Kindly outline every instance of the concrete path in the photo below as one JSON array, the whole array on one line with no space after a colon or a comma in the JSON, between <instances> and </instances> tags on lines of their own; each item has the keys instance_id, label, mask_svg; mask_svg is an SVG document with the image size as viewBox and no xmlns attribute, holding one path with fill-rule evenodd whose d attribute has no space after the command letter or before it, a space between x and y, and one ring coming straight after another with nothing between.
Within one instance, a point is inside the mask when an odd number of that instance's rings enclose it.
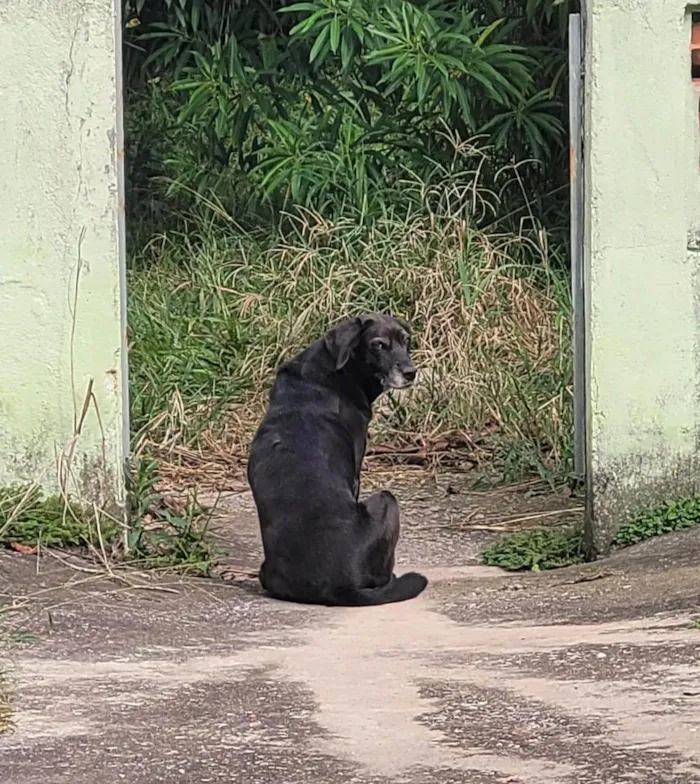
<instances>
[{"instance_id":1,"label":"concrete path","mask_svg":"<svg viewBox=\"0 0 700 784\"><path fill-rule=\"evenodd\" d=\"M544 575L508 576L473 565L476 533L464 532L448 547L443 529L408 522L404 547L405 566L423 566L433 582L421 598L404 604L368 609L329 609L280 604L260 596L252 581L233 585L202 581L171 584L174 593L127 589L73 574L67 587L65 571L52 567L35 577L32 560L3 554L0 563L6 586L25 584L27 592L46 590L41 609L27 619L36 638L21 645L16 656L17 732L0 740L0 781L10 784L156 784L332 784L548 784L669 784L700 781L700 631L690 623L700 601L700 531L663 538L599 564ZM223 529L249 559L255 558L256 532L249 497L230 502Z\"/></svg>"}]
</instances>

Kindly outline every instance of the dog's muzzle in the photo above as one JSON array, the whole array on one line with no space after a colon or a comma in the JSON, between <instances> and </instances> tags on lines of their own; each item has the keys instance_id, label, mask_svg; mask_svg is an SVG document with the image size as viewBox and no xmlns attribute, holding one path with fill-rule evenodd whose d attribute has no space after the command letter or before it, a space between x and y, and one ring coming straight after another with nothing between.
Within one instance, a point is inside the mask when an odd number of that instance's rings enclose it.
<instances>
[{"instance_id":1,"label":"dog's muzzle","mask_svg":"<svg viewBox=\"0 0 700 784\"><path fill-rule=\"evenodd\" d=\"M393 367L388 377L386 385L390 389L405 389L413 384L417 375L417 369L413 366L403 368Z\"/></svg>"}]
</instances>

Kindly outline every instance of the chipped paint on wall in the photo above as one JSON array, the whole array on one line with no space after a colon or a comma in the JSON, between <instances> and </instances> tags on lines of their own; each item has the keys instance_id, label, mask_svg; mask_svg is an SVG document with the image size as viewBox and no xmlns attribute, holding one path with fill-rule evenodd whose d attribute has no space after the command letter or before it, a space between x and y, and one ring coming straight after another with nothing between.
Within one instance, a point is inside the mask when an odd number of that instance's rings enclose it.
<instances>
[{"instance_id":1,"label":"chipped paint on wall","mask_svg":"<svg viewBox=\"0 0 700 784\"><path fill-rule=\"evenodd\" d=\"M119 206L123 193L117 147L121 147L120 0L4 0L0 6L0 184L0 346L0 483L36 481L53 490L62 475L71 491L102 504L123 506L126 409L124 294L124 228Z\"/></svg>"},{"instance_id":2,"label":"chipped paint on wall","mask_svg":"<svg viewBox=\"0 0 700 784\"><path fill-rule=\"evenodd\" d=\"M700 227L700 190L697 98L690 79L690 17L684 4L675 0L588 0L586 7L585 119L586 137L586 232L587 316L589 483L588 543L593 554L605 553L618 527L644 506L696 491L700 482L700 318L697 253L690 249Z\"/></svg>"}]
</instances>

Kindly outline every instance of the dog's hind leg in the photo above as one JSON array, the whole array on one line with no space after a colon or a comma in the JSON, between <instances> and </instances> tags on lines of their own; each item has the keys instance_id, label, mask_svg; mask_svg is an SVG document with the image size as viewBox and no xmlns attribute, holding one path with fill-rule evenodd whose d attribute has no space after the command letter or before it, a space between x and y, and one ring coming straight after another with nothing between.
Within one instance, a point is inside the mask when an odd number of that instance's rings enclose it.
<instances>
[{"instance_id":1,"label":"dog's hind leg","mask_svg":"<svg viewBox=\"0 0 700 784\"><path fill-rule=\"evenodd\" d=\"M258 578L261 585L264 590L268 590L268 586L269 580L267 573L266 565L267 561L263 561L258 574Z\"/></svg>"},{"instance_id":2,"label":"dog's hind leg","mask_svg":"<svg viewBox=\"0 0 700 784\"><path fill-rule=\"evenodd\" d=\"M379 491L359 503L365 539L360 558L360 568L363 578L363 587L371 588L383 586L389 582L393 574L395 559L395 549L399 538L400 524L399 505L393 494L388 491Z\"/></svg>"}]
</instances>

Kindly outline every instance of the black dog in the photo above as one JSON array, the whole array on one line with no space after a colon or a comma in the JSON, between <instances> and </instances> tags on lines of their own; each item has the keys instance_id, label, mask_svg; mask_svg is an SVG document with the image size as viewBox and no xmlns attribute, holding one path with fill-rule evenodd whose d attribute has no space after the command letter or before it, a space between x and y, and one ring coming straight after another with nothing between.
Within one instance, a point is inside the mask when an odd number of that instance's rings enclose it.
<instances>
[{"instance_id":1,"label":"black dog","mask_svg":"<svg viewBox=\"0 0 700 784\"><path fill-rule=\"evenodd\" d=\"M265 556L259 575L263 588L274 598L304 603L343 606L375 605L412 599L428 585L425 577L416 573L394 576L394 553L399 535L399 507L394 495L384 490L359 502L360 471L365 452L372 403L384 390L409 387L417 373L410 356L410 335L407 323L389 316L372 314L345 320L278 370L267 413L252 443L247 474L258 511Z\"/></svg>"}]
</instances>

